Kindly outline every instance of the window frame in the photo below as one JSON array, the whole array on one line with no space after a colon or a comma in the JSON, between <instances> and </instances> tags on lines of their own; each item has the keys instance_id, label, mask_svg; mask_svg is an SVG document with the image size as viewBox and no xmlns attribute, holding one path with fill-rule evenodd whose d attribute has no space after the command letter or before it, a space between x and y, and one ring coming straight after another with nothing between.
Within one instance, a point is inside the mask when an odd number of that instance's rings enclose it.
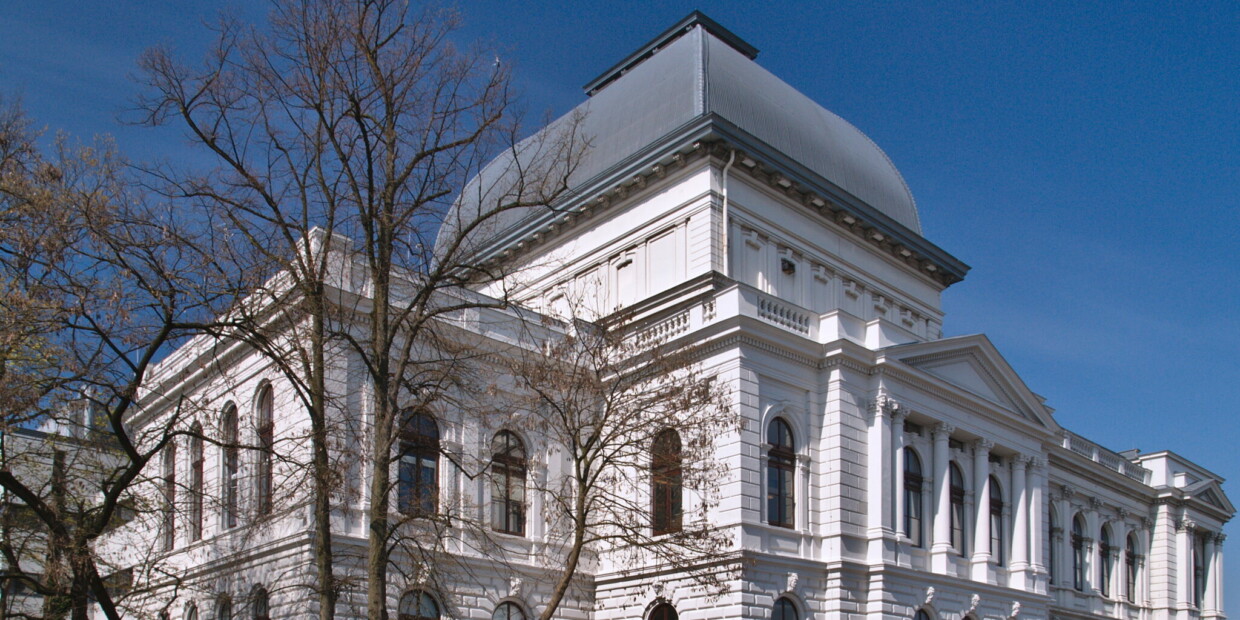
<instances>
[{"instance_id":1,"label":"window frame","mask_svg":"<svg viewBox=\"0 0 1240 620\"><path fill-rule=\"evenodd\" d=\"M950 540L952 548L962 556L966 554L966 531L965 494L963 471L954 461L949 463L950 526L951 535Z\"/></svg>"},{"instance_id":2,"label":"window frame","mask_svg":"<svg viewBox=\"0 0 1240 620\"><path fill-rule=\"evenodd\" d=\"M1006 561L1005 544L1005 531L1003 514L1005 506L1002 489L997 478L993 475L989 477L990 493L990 504L988 508L990 523L990 547L991 561L998 566L1004 566Z\"/></svg>"},{"instance_id":3,"label":"window frame","mask_svg":"<svg viewBox=\"0 0 1240 620\"><path fill-rule=\"evenodd\" d=\"M399 513L413 517L437 514L440 488L439 473L441 436L438 423L432 415L419 409L408 409L401 413L401 424L398 436L398 466L397 505Z\"/></svg>"},{"instance_id":4,"label":"window frame","mask_svg":"<svg viewBox=\"0 0 1240 620\"><path fill-rule=\"evenodd\" d=\"M919 548L924 547L924 514L923 505L924 467L921 459L913 447L904 447L904 510L903 521L906 535L914 546Z\"/></svg>"},{"instance_id":5,"label":"window frame","mask_svg":"<svg viewBox=\"0 0 1240 620\"><path fill-rule=\"evenodd\" d=\"M767 523L774 526L791 529L795 528L796 502L795 498L796 446L790 423L781 417L774 417L767 425L766 436L769 447L767 455Z\"/></svg>"},{"instance_id":6,"label":"window frame","mask_svg":"<svg viewBox=\"0 0 1240 620\"><path fill-rule=\"evenodd\" d=\"M667 428L658 433L652 443L651 454L651 519L652 535L657 536L681 532L683 525L683 465L682 442L679 434L675 429Z\"/></svg>"},{"instance_id":7,"label":"window frame","mask_svg":"<svg viewBox=\"0 0 1240 620\"><path fill-rule=\"evenodd\" d=\"M255 484L255 512L260 517L270 515L273 509L274 478L274 391L270 382L260 386L255 408L255 426L257 450Z\"/></svg>"},{"instance_id":8,"label":"window frame","mask_svg":"<svg viewBox=\"0 0 1240 620\"><path fill-rule=\"evenodd\" d=\"M1073 588L1079 592L1084 592L1085 582L1085 553L1084 549L1085 545L1085 540L1084 533L1085 529L1083 517L1079 513L1073 516L1071 543L1073 551Z\"/></svg>"},{"instance_id":9,"label":"window frame","mask_svg":"<svg viewBox=\"0 0 1240 620\"><path fill-rule=\"evenodd\" d=\"M239 419L237 406L231 402L226 404L221 414L220 433L220 464L221 524L224 530L238 527L239 502L240 466L239 437Z\"/></svg>"},{"instance_id":10,"label":"window frame","mask_svg":"<svg viewBox=\"0 0 1240 620\"><path fill-rule=\"evenodd\" d=\"M525 501L528 463L524 442L513 432L501 429L492 439L491 448L492 452L491 475L492 482L491 511L491 528L497 532L524 537L526 516ZM496 446L502 437L503 446Z\"/></svg>"},{"instance_id":11,"label":"window frame","mask_svg":"<svg viewBox=\"0 0 1240 620\"><path fill-rule=\"evenodd\" d=\"M192 426L190 431L191 435L189 441L190 477L188 493L189 532L190 542L202 541L204 530L205 477L205 453L202 424L195 422Z\"/></svg>"},{"instance_id":12,"label":"window frame","mask_svg":"<svg viewBox=\"0 0 1240 620\"><path fill-rule=\"evenodd\" d=\"M442 607L434 596L422 589L412 589L405 592L398 601L397 614L397 620L440 620L443 614ZM415 613L409 614L405 612L407 599L417 596L414 603ZM427 601L433 607L434 615L425 615L423 605Z\"/></svg>"}]
</instances>

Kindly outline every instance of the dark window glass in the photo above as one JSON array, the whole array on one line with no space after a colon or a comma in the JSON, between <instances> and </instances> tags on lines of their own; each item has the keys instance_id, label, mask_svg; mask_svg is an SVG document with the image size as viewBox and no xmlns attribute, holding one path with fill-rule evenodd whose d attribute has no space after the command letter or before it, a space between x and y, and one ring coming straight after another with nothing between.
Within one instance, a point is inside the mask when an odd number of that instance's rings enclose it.
<instances>
[{"instance_id":1,"label":"dark window glass","mask_svg":"<svg viewBox=\"0 0 1240 620\"><path fill-rule=\"evenodd\" d=\"M492 614L492 620L525 620L526 617L522 609L514 603L510 602L505 602L500 604Z\"/></svg>"},{"instance_id":2,"label":"dark window glass","mask_svg":"<svg viewBox=\"0 0 1240 620\"><path fill-rule=\"evenodd\" d=\"M255 588L252 598L252 620L270 620L270 610L269 597L267 591L262 586Z\"/></svg>"},{"instance_id":3,"label":"dark window glass","mask_svg":"<svg viewBox=\"0 0 1240 620\"><path fill-rule=\"evenodd\" d=\"M198 614L197 609L195 605L191 604L186 610L184 617L184 620L198 620Z\"/></svg>"},{"instance_id":4,"label":"dark window glass","mask_svg":"<svg viewBox=\"0 0 1240 620\"><path fill-rule=\"evenodd\" d=\"M1073 551L1073 588L1079 591L1084 591L1085 552L1084 547L1084 523L1081 515L1076 515L1073 519L1071 544Z\"/></svg>"},{"instance_id":5,"label":"dark window glass","mask_svg":"<svg viewBox=\"0 0 1240 620\"><path fill-rule=\"evenodd\" d=\"M904 448L904 530L914 546L920 547L924 545L923 530L923 506L922 502L923 470L921 462L915 451L911 448Z\"/></svg>"},{"instance_id":6,"label":"dark window glass","mask_svg":"<svg viewBox=\"0 0 1240 620\"><path fill-rule=\"evenodd\" d=\"M1100 540L1099 549L1101 562L1100 571L1100 593L1105 597L1109 597L1111 594L1110 582L1113 574L1114 566L1114 551L1109 527L1104 526L1100 533Z\"/></svg>"},{"instance_id":7,"label":"dark window glass","mask_svg":"<svg viewBox=\"0 0 1240 620\"><path fill-rule=\"evenodd\" d=\"M918 609L914 616L914 620L931 620L930 614L923 609Z\"/></svg>"},{"instance_id":8,"label":"dark window glass","mask_svg":"<svg viewBox=\"0 0 1240 620\"><path fill-rule=\"evenodd\" d=\"M258 451L255 483L256 511L260 517L271 513L273 502L273 470L274 448L273 392L271 385L266 385L261 390L257 403L256 428Z\"/></svg>"},{"instance_id":9,"label":"dark window glass","mask_svg":"<svg viewBox=\"0 0 1240 620\"><path fill-rule=\"evenodd\" d=\"M797 620L797 613L795 605L788 598L780 598L775 604L772 615L772 620Z\"/></svg>"},{"instance_id":10,"label":"dark window glass","mask_svg":"<svg viewBox=\"0 0 1240 620\"><path fill-rule=\"evenodd\" d=\"M989 478L990 490L990 533L991 537L990 550L993 561L1001 566L1005 563L1004 542L1004 527L1003 512L1004 504L1002 492L997 480L993 476Z\"/></svg>"},{"instance_id":11,"label":"dark window glass","mask_svg":"<svg viewBox=\"0 0 1240 620\"><path fill-rule=\"evenodd\" d=\"M965 542L965 506L964 501L965 497L964 480L960 468L954 463L949 463L950 472L951 534L951 545L956 552L962 555L966 553Z\"/></svg>"},{"instance_id":12,"label":"dark window glass","mask_svg":"<svg viewBox=\"0 0 1240 620\"><path fill-rule=\"evenodd\" d=\"M169 441L164 450L162 486L163 498L161 537L163 549L166 551L174 549L175 544L176 487L176 466L177 452L175 443Z\"/></svg>"},{"instance_id":13,"label":"dark window glass","mask_svg":"<svg viewBox=\"0 0 1240 620\"><path fill-rule=\"evenodd\" d=\"M222 469L221 476L223 523L225 528L232 528L237 526L238 502L239 464L238 428L237 408L231 404L226 407L222 416L221 428L222 454Z\"/></svg>"},{"instance_id":14,"label":"dark window glass","mask_svg":"<svg viewBox=\"0 0 1240 620\"><path fill-rule=\"evenodd\" d=\"M665 429L656 436L652 446L652 464L651 469L652 491L652 529L654 536L682 531L682 444L678 433L672 429Z\"/></svg>"},{"instance_id":15,"label":"dark window glass","mask_svg":"<svg viewBox=\"0 0 1240 620\"><path fill-rule=\"evenodd\" d=\"M1135 536L1129 533L1126 543L1126 555L1125 559L1126 565L1126 597L1129 602L1136 602L1137 577L1137 571L1138 567Z\"/></svg>"},{"instance_id":16,"label":"dark window glass","mask_svg":"<svg viewBox=\"0 0 1240 620\"><path fill-rule=\"evenodd\" d=\"M428 594L419 590L406 592L401 598L398 611L398 620L439 620L440 616L439 604Z\"/></svg>"},{"instance_id":17,"label":"dark window glass","mask_svg":"<svg viewBox=\"0 0 1240 620\"><path fill-rule=\"evenodd\" d=\"M524 535L525 514L526 455L523 443L516 435L508 431L501 431L492 440L492 526L496 531L517 535Z\"/></svg>"},{"instance_id":18,"label":"dark window glass","mask_svg":"<svg viewBox=\"0 0 1240 620\"><path fill-rule=\"evenodd\" d=\"M790 528L794 527L795 494L794 496L795 448L790 427L783 419L775 418L769 423L767 431L767 441L771 446L768 454L767 495L768 522L773 525Z\"/></svg>"},{"instance_id":19,"label":"dark window glass","mask_svg":"<svg viewBox=\"0 0 1240 620\"><path fill-rule=\"evenodd\" d=\"M406 411L400 433L400 446L398 500L398 508L402 513L415 516L435 513L437 509L438 491L439 433L437 425L432 417L421 412Z\"/></svg>"},{"instance_id":20,"label":"dark window glass","mask_svg":"<svg viewBox=\"0 0 1240 620\"><path fill-rule=\"evenodd\" d=\"M678 614L674 607L666 603L660 603L651 611L648 620L678 620Z\"/></svg>"},{"instance_id":21,"label":"dark window glass","mask_svg":"<svg viewBox=\"0 0 1240 620\"><path fill-rule=\"evenodd\" d=\"M196 541L202 539L203 529L204 483L204 450L202 436L202 426L196 422L191 429L191 437L189 441L190 463L189 504L190 541Z\"/></svg>"},{"instance_id":22,"label":"dark window glass","mask_svg":"<svg viewBox=\"0 0 1240 620\"><path fill-rule=\"evenodd\" d=\"M1057 569L1058 571L1058 553L1059 542L1055 539L1062 534L1055 511L1052 507L1048 516L1048 536L1047 540L1050 541L1049 548L1048 566L1047 566L1049 581L1052 584L1058 584Z\"/></svg>"},{"instance_id":23,"label":"dark window glass","mask_svg":"<svg viewBox=\"0 0 1240 620\"><path fill-rule=\"evenodd\" d=\"M232 609L231 600L226 597L221 597L216 606L216 611L215 620L232 620Z\"/></svg>"}]
</instances>

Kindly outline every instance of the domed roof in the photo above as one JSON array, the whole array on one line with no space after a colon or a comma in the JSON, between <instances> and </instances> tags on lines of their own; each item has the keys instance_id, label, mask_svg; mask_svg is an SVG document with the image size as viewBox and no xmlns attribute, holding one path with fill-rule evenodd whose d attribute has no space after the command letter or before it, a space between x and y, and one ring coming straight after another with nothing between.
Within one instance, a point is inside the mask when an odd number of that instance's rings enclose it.
<instances>
[{"instance_id":1,"label":"domed roof","mask_svg":"<svg viewBox=\"0 0 1240 620\"><path fill-rule=\"evenodd\" d=\"M573 191L585 191L658 150L703 136L703 128L729 136L738 135L834 191L848 196L865 219L884 220L884 228L904 228L904 236L920 237L921 227L913 197L898 170L882 150L859 130L755 63L756 50L698 12L692 15L586 86L591 97L518 147L518 160L548 147L554 136L571 128L588 146L568 179ZM511 176L511 156L491 163L468 187L444 223L447 231L472 221L483 198L494 191L512 192L505 179ZM547 209L530 207L505 211L472 235L479 250L536 218ZM445 232L441 230L439 244L443 244Z\"/></svg>"}]
</instances>

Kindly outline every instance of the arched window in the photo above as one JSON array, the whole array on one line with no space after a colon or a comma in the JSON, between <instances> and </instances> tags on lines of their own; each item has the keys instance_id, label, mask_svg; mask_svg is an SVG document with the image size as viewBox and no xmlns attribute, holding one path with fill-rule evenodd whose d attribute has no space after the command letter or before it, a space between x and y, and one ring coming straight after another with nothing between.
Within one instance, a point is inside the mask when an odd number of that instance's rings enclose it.
<instances>
[{"instance_id":1,"label":"arched window","mask_svg":"<svg viewBox=\"0 0 1240 620\"><path fill-rule=\"evenodd\" d=\"M665 429L656 436L652 446L651 482L652 488L652 531L655 536L682 531L682 446L679 434L673 429Z\"/></svg>"},{"instance_id":2,"label":"arched window","mask_svg":"<svg viewBox=\"0 0 1240 620\"><path fill-rule=\"evenodd\" d=\"M1138 567L1137 550L1137 545L1135 535L1131 533L1127 536L1126 545L1126 555L1125 559L1126 565L1126 597L1129 602L1136 602L1137 576Z\"/></svg>"},{"instance_id":3,"label":"arched window","mask_svg":"<svg viewBox=\"0 0 1240 620\"><path fill-rule=\"evenodd\" d=\"M162 487L163 499L161 536L163 549L168 552L175 547L176 483L176 466L177 452L175 442L169 441L164 450L162 469Z\"/></svg>"},{"instance_id":4,"label":"arched window","mask_svg":"<svg viewBox=\"0 0 1240 620\"><path fill-rule=\"evenodd\" d=\"M918 609L915 614L913 620L931 620L930 614L924 609Z\"/></svg>"},{"instance_id":5,"label":"arched window","mask_svg":"<svg viewBox=\"0 0 1240 620\"><path fill-rule=\"evenodd\" d=\"M524 506L527 462L525 449L521 441L514 433L507 431L499 431L492 440L492 526L495 531L517 535L524 535L525 511Z\"/></svg>"},{"instance_id":6,"label":"arched window","mask_svg":"<svg viewBox=\"0 0 1240 620\"><path fill-rule=\"evenodd\" d=\"M772 614L771 620L797 620L798 616L796 608L793 602L786 597L782 597L776 601Z\"/></svg>"},{"instance_id":7,"label":"arched window","mask_svg":"<svg viewBox=\"0 0 1240 620\"><path fill-rule=\"evenodd\" d=\"M196 605L191 603L187 607L184 616L184 620L198 620L198 613Z\"/></svg>"},{"instance_id":8,"label":"arched window","mask_svg":"<svg viewBox=\"0 0 1240 620\"><path fill-rule=\"evenodd\" d=\"M951 509L950 518L952 548L959 554L964 555L966 551L965 544L965 507L964 503L965 493L963 474L955 462L949 463L950 495Z\"/></svg>"},{"instance_id":9,"label":"arched window","mask_svg":"<svg viewBox=\"0 0 1240 620\"><path fill-rule=\"evenodd\" d=\"M492 620L525 620L526 617L523 610L516 604L512 602L506 602L499 604L492 615Z\"/></svg>"},{"instance_id":10,"label":"arched window","mask_svg":"<svg viewBox=\"0 0 1240 620\"><path fill-rule=\"evenodd\" d=\"M268 384L262 387L258 396L255 416L258 453L257 457L255 483L255 506L258 516L271 514L273 503L274 416L273 405L274 398L272 386Z\"/></svg>"},{"instance_id":11,"label":"arched window","mask_svg":"<svg viewBox=\"0 0 1240 620\"><path fill-rule=\"evenodd\" d=\"M767 435L767 443L771 446L768 455L767 488L767 500L768 522L773 525L790 528L794 527L795 496L794 492L795 470L795 447L791 430L787 422L780 418L775 418L768 424Z\"/></svg>"},{"instance_id":12,"label":"arched window","mask_svg":"<svg viewBox=\"0 0 1240 620\"><path fill-rule=\"evenodd\" d=\"M261 586L256 586L253 591L251 598L251 602L252 620L270 620L270 609L269 596L265 588Z\"/></svg>"},{"instance_id":13,"label":"arched window","mask_svg":"<svg viewBox=\"0 0 1240 620\"><path fill-rule=\"evenodd\" d=\"M400 600L398 611L398 620L440 620L440 607L433 597L421 590L414 590L404 594Z\"/></svg>"},{"instance_id":14,"label":"arched window","mask_svg":"<svg viewBox=\"0 0 1240 620\"><path fill-rule=\"evenodd\" d=\"M402 513L415 516L435 513L437 508L438 490L439 432L437 424L431 416L414 410L404 412L399 439L400 458L399 467L398 508Z\"/></svg>"},{"instance_id":15,"label":"arched window","mask_svg":"<svg viewBox=\"0 0 1240 620\"><path fill-rule=\"evenodd\" d=\"M1054 506L1050 506L1048 518L1049 543L1049 554L1047 567L1049 580L1050 584L1058 584L1058 578L1057 574L1058 566L1058 549L1062 534L1061 528L1059 524L1057 514Z\"/></svg>"},{"instance_id":16,"label":"arched window","mask_svg":"<svg viewBox=\"0 0 1240 620\"><path fill-rule=\"evenodd\" d=\"M1105 597L1109 597L1111 594L1110 582L1114 571L1114 557L1115 551L1112 546L1111 531L1109 525L1105 525L1101 528L1099 549L1101 558L1100 575L1100 593Z\"/></svg>"},{"instance_id":17,"label":"arched window","mask_svg":"<svg viewBox=\"0 0 1240 620\"><path fill-rule=\"evenodd\" d=\"M232 620L232 609L231 600L227 595L223 595L218 599L216 606L216 611L214 620Z\"/></svg>"},{"instance_id":18,"label":"arched window","mask_svg":"<svg viewBox=\"0 0 1240 620\"><path fill-rule=\"evenodd\" d=\"M990 546L991 557L996 564L1001 566L1005 564L1004 543L1004 523L1003 514L1004 504L1002 490L996 478L992 476L989 480L990 488L990 533L991 537Z\"/></svg>"},{"instance_id":19,"label":"arched window","mask_svg":"<svg viewBox=\"0 0 1240 620\"><path fill-rule=\"evenodd\" d=\"M201 424L195 423L191 428L191 437L189 441L190 463L189 499L190 541L197 541L202 538L203 530L204 482L204 451Z\"/></svg>"},{"instance_id":20,"label":"arched window","mask_svg":"<svg viewBox=\"0 0 1240 620\"><path fill-rule=\"evenodd\" d=\"M1084 547L1084 534L1085 528L1083 518L1079 514L1073 517L1071 541L1073 553L1073 588L1079 591L1084 591L1085 552Z\"/></svg>"},{"instance_id":21,"label":"arched window","mask_svg":"<svg viewBox=\"0 0 1240 620\"><path fill-rule=\"evenodd\" d=\"M675 608L671 605L667 603L660 603L651 610L647 620L678 620L678 614Z\"/></svg>"},{"instance_id":22,"label":"arched window","mask_svg":"<svg viewBox=\"0 0 1240 620\"><path fill-rule=\"evenodd\" d=\"M904 451L904 530L914 546L921 547L924 541L923 536L922 489L923 483L923 470L921 461L913 449L906 447Z\"/></svg>"},{"instance_id":23,"label":"arched window","mask_svg":"<svg viewBox=\"0 0 1240 620\"><path fill-rule=\"evenodd\" d=\"M236 406L230 403L225 407L221 420L222 462L221 478L222 502L222 521L225 528L232 528L237 526L239 471L238 421Z\"/></svg>"}]
</instances>

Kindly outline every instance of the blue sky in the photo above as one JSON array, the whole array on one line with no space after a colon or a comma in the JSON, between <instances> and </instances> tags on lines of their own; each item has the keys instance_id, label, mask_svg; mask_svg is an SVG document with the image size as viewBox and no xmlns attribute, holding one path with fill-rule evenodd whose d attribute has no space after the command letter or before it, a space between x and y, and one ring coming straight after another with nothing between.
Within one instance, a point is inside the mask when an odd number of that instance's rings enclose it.
<instances>
[{"instance_id":1,"label":"blue sky","mask_svg":"<svg viewBox=\"0 0 1240 620\"><path fill-rule=\"evenodd\" d=\"M460 40L480 39L498 47L514 68L532 120L566 111L585 97L579 87L695 8L703 11L761 50L759 63L872 136L901 170L916 197L926 237L974 267L968 278L945 293L946 335L986 332L1033 390L1045 396L1061 424L1113 449L1175 450L1232 481L1224 486L1240 503L1236 416L1240 395L1240 2L999 2L958 3L818 2L772 6L751 2L632 1L594 8L584 3L474 1L461 5L466 21ZM208 37L202 26L222 3L85 3L49 0L0 4L0 93L21 95L30 112L50 127L82 136L111 132L134 157L174 155L186 148L177 133L118 125L138 87L130 79L138 52L160 42L196 59ZM1240 612L1240 569L1233 543L1228 546L1229 609Z\"/></svg>"}]
</instances>

